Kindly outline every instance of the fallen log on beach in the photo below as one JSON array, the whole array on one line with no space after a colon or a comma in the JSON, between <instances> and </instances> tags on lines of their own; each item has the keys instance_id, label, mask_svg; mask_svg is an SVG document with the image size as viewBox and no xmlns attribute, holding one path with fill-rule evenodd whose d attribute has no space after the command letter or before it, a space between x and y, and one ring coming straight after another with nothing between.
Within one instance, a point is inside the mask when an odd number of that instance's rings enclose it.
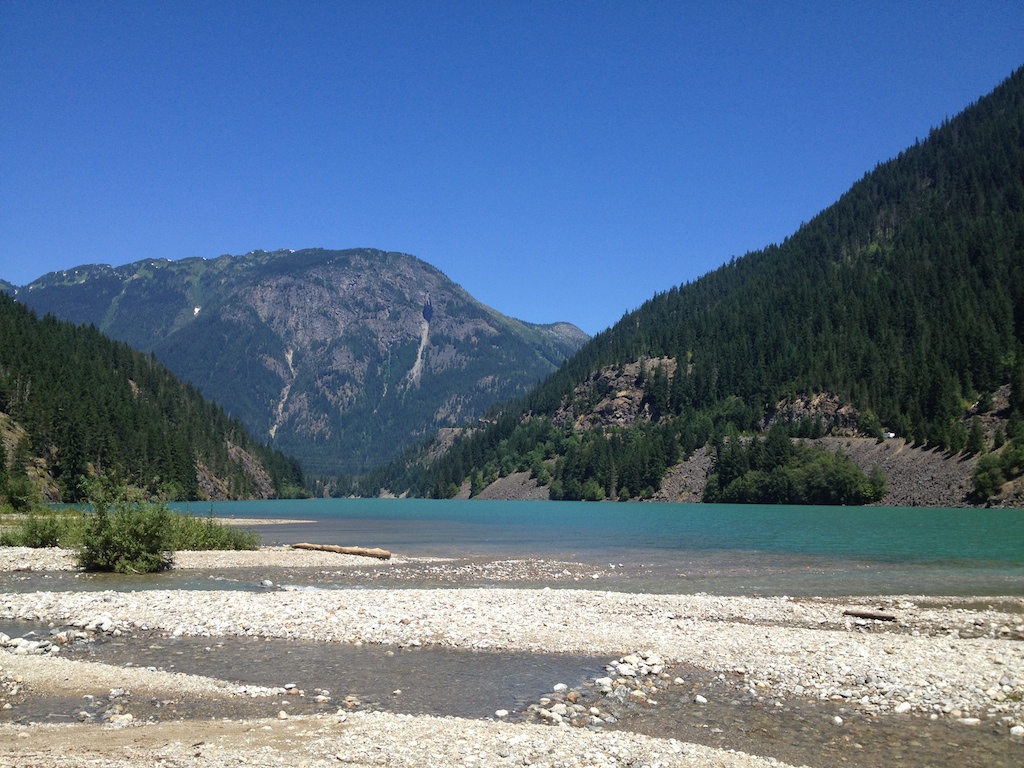
<instances>
[{"instance_id":1,"label":"fallen log on beach","mask_svg":"<svg viewBox=\"0 0 1024 768\"><path fill-rule=\"evenodd\" d=\"M843 611L843 615L859 618L870 619L885 621L896 621L897 618L895 614L881 611L856 609L848 609Z\"/></svg>"},{"instance_id":2,"label":"fallen log on beach","mask_svg":"<svg viewBox=\"0 0 1024 768\"><path fill-rule=\"evenodd\" d=\"M391 558L391 552L380 548L367 548L355 546L345 546L322 544L302 543L292 544L292 548L299 549L331 552L335 553L371 557L383 560L387 560Z\"/></svg>"}]
</instances>

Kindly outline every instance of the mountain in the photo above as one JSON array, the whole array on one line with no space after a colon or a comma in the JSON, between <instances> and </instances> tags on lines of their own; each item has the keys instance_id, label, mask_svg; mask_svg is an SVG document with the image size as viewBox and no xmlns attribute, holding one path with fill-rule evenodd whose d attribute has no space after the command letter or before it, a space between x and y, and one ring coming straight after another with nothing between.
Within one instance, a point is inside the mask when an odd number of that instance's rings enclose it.
<instances>
[{"instance_id":1,"label":"mountain","mask_svg":"<svg viewBox=\"0 0 1024 768\"><path fill-rule=\"evenodd\" d=\"M253 434L300 460L308 473L357 473L389 461L405 448L434 434L440 428L474 423L491 405L528 392L589 338L569 323L536 325L509 318L478 302L438 270L413 256L367 249L336 251L316 249L177 260L147 259L119 267L89 265L46 275L14 292L15 297L36 310L78 323L92 324L107 335L150 353L242 421Z\"/></svg>"},{"instance_id":2,"label":"mountain","mask_svg":"<svg viewBox=\"0 0 1024 768\"><path fill-rule=\"evenodd\" d=\"M653 495L669 467L706 444L721 447L723 435L760 432L779 422L792 425L793 435L895 435L919 447L948 452L1002 450L1005 439L1021 433L1024 408L1024 67L988 95L896 157L870 171L837 201L780 244L738 258L697 280L662 292L597 336L535 390L502 409L489 428L459 441L412 484L412 492L445 497L472 481L475 486L516 470L533 472L560 499ZM1004 387L1006 408L993 415L994 394ZM1017 472L1008 458L1006 472Z\"/></svg>"},{"instance_id":3,"label":"mountain","mask_svg":"<svg viewBox=\"0 0 1024 768\"><path fill-rule=\"evenodd\" d=\"M196 389L183 383L153 358L107 338L94 328L59 321L50 315L41 319L9 296L0 296L0 501L26 507L34 501L79 501L83 494L82 480L101 477L162 494L173 500L241 498L269 498L303 493L303 476L297 462L252 440L239 422L228 417L218 406L205 402Z\"/></svg>"}]
</instances>

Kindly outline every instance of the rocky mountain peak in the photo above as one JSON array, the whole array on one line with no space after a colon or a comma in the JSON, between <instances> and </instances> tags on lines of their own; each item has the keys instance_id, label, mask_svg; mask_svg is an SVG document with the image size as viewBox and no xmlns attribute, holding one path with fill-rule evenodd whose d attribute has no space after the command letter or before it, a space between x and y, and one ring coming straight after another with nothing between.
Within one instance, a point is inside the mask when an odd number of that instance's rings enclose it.
<instances>
[{"instance_id":1,"label":"rocky mountain peak","mask_svg":"<svg viewBox=\"0 0 1024 768\"><path fill-rule=\"evenodd\" d=\"M239 418L254 433L301 459L310 473L359 472L377 465L440 428L473 422L492 404L526 392L589 338L569 322L538 326L509 317L481 304L436 268L410 255L367 249L335 251L310 248L176 261L150 259L119 267L93 265L48 275L17 291L16 297L38 310L80 323L92 323L111 336L151 353Z\"/></svg>"}]
</instances>

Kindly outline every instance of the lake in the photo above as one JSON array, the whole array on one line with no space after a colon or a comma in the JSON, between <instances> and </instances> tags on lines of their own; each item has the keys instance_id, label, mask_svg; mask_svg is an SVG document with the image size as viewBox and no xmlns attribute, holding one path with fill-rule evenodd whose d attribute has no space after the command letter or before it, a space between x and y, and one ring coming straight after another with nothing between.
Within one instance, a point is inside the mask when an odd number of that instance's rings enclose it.
<instances>
[{"instance_id":1,"label":"lake","mask_svg":"<svg viewBox=\"0 0 1024 768\"><path fill-rule=\"evenodd\" d=\"M307 542L380 547L405 555L440 557L538 558L643 569L646 579L634 580L633 588L658 591L751 594L827 595L831 594L1024 595L1024 510L682 504L424 500L420 499L314 499L287 501L193 503L172 506L199 515L309 521L255 526L267 544Z\"/></svg>"}]
</instances>

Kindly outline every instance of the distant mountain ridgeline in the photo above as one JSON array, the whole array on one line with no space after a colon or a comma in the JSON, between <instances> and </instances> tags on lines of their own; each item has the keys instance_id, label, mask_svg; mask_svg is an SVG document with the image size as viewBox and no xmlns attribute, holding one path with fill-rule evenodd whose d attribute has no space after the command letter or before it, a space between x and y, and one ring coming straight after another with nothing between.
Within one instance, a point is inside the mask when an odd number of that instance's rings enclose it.
<instances>
[{"instance_id":1,"label":"distant mountain ridgeline","mask_svg":"<svg viewBox=\"0 0 1024 768\"><path fill-rule=\"evenodd\" d=\"M668 467L703 445L721 446L724 435L764 431L775 422L793 422L792 435L893 433L917 445L957 453L982 436L981 451L1003 445L1003 423L1017 433L1024 410L1024 69L914 146L869 173L836 202L779 245L745 255L699 279L661 293L596 337L532 392L499 411L490 427L460 441L421 475L406 477L414 493L446 497L472 481L479 485L514 470L529 471L560 498L635 497L656 491ZM986 432L982 422L1000 388L1009 393L1006 408ZM808 402L832 403L826 410L801 408Z\"/></svg>"},{"instance_id":2,"label":"distant mountain ridgeline","mask_svg":"<svg viewBox=\"0 0 1024 768\"><path fill-rule=\"evenodd\" d=\"M0 500L20 508L42 500L71 502L83 499L83 480L101 477L175 500L267 498L305 494L303 474L297 462L252 440L239 421L229 418L222 409L205 401L194 387L182 384L170 371L150 357L105 337L96 329L60 321L51 316L38 319L31 310L0 293L0 456Z\"/></svg>"},{"instance_id":3,"label":"distant mountain ridgeline","mask_svg":"<svg viewBox=\"0 0 1024 768\"><path fill-rule=\"evenodd\" d=\"M509 318L479 303L439 271L413 256L366 249L334 251L316 249L177 260L148 259L120 267L90 265L47 275L14 292L17 299L39 311L79 323L86 323L157 358L239 419L255 435L300 460L307 472L325 475L361 472L389 461L407 447L434 435L439 428L471 424L494 404L526 393L589 338L570 324L536 325Z\"/></svg>"}]
</instances>

